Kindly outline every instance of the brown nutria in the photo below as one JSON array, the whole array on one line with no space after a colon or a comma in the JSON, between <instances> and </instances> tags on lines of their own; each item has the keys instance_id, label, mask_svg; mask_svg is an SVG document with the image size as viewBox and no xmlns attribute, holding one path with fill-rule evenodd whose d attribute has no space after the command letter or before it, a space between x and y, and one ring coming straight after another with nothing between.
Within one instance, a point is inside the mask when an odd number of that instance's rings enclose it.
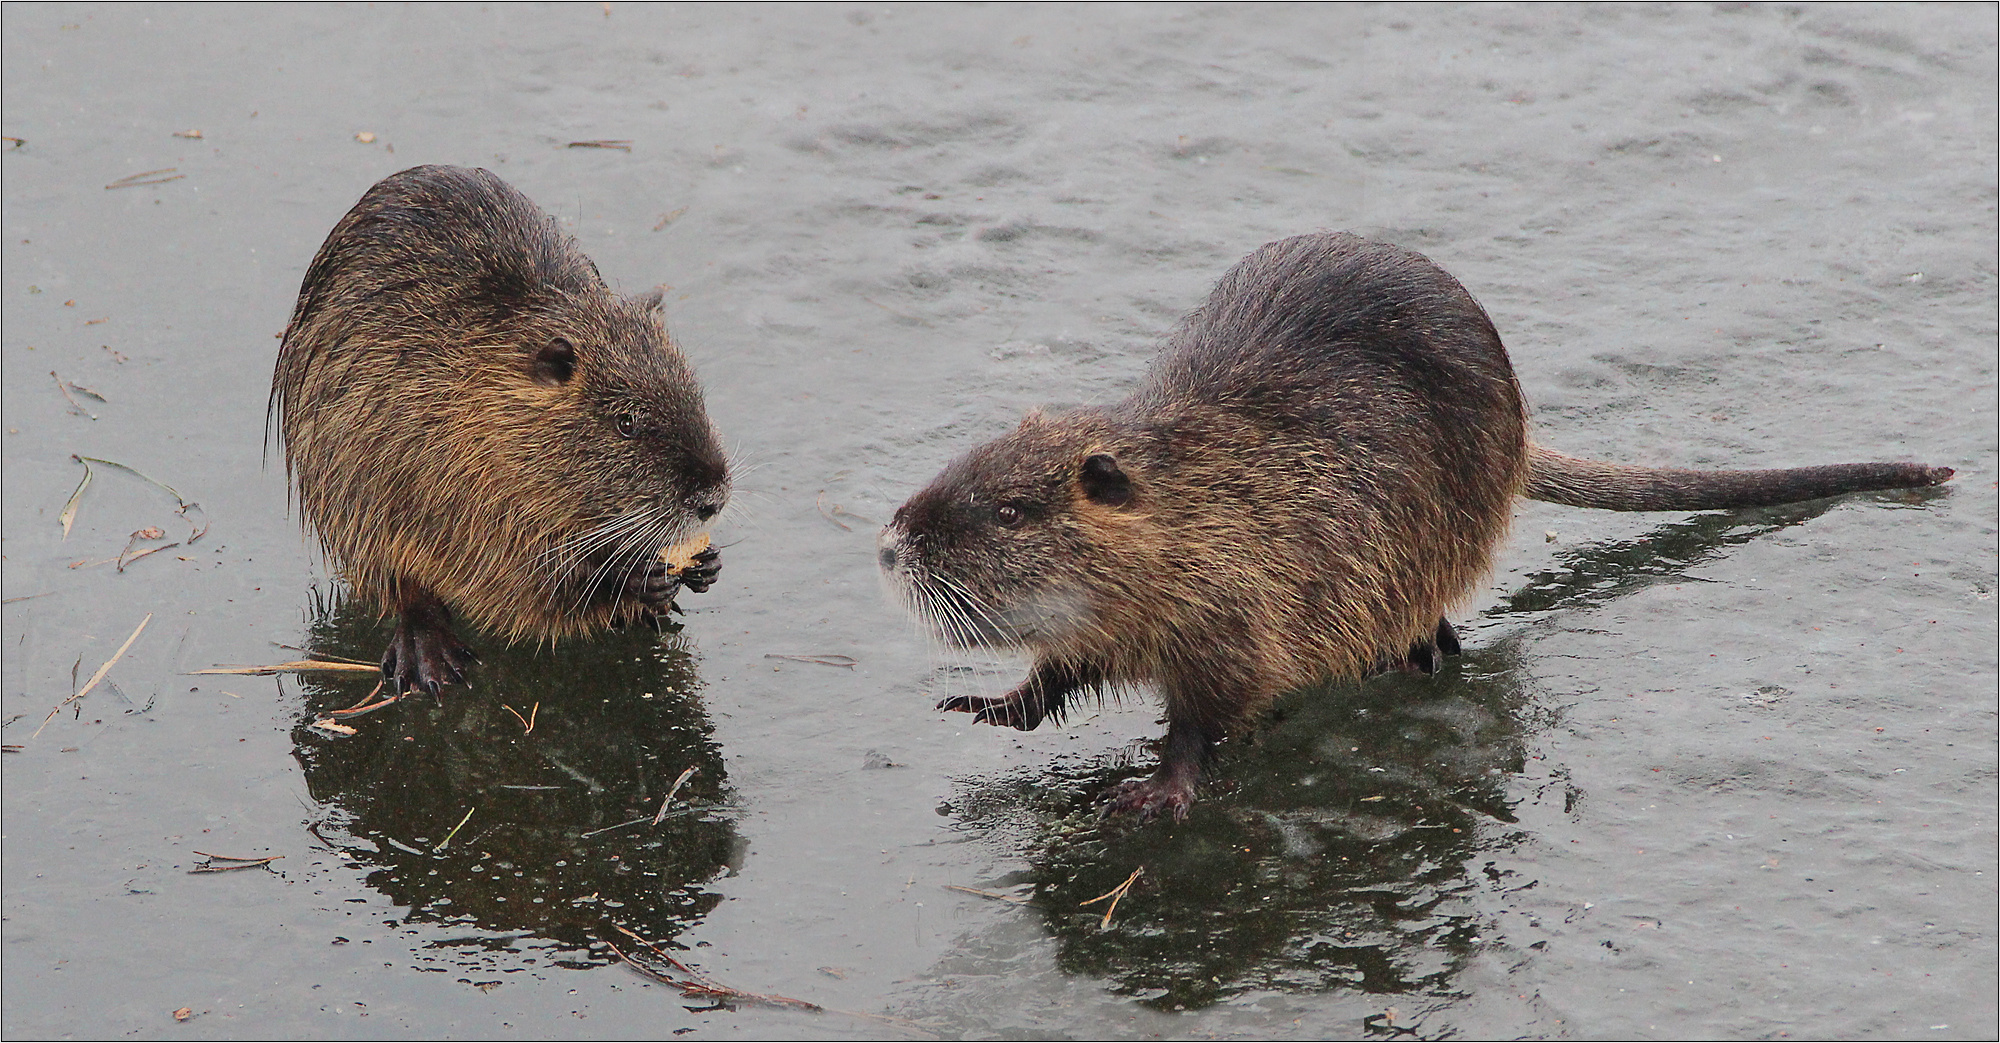
<instances>
[{"instance_id":1,"label":"brown nutria","mask_svg":"<svg viewBox=\"0 0 2000 1043\"><path fill-rule=\"evenodd\" d=\"M509 640L562 638L671 608L680 587L704 591L720 567L712 550L683 573L668 568L661 550L702 531L728 500L729 473L692 370L663 328L660 292L627 299L613 294L574 241L526 197L486 170L422 165L380 180L335 226L308 268L279 355L270 399L303 515L354 591L398 617L381 669L399 692L412 685L432 691L460 679L473 654L451 631L451 610Z\"/></svg>"},{"instance_id":2,"label":"brown nutria","mask_svg":"<svg viewBox=\"0 0 2000 1043\"><path fill-rule=\"evenodd\" d=\"M906 603L949 643L1026 648L1035 656L1028 678L1002 697L949 697L938 706L1025 730L1061 713L1073 693L1150 682L1163 692L1169 726L1159 771L1114 790L1106 810L1185 816L1203 765L1217 743L1284 691L1332 677L1357 678L1398 666L1430 672L1459 645L1445 614L1474 591L1507 529L1515 495L1617 510L1705 509L1790 502L1852 491L1938 484L1954 472L1915 464L1861 464L1756 472L1659 471L1571 459L1529 444L1525 408L1506 353L1488 316L1456 280L1418 253L1344 234L1315 234L1269 243L1235 266L1173 335L1138 390L1118 405L1054 415L1032 412L1012 433L963 455L899 509L879 540L880 564Z\"/></svg>"}]
</instances>

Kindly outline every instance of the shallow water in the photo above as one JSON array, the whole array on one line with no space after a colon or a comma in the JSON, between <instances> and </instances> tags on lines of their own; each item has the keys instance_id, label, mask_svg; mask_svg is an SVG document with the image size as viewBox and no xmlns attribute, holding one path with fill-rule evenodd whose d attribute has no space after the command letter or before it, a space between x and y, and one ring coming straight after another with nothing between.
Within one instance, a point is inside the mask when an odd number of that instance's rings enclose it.
<instances>
[{"instance_id":1,"label":"shallow water","mask_svg":"<svg viewBox=\"0 0 2000 1043\"><path fill-rule=\"evenodd\" d=\"M1995 22L1986 7L1248 8L632 7L4 8L4 149L5 597L5 660L4 1029L9 1036L760 1036L1992 1037L1995 1031ZM1717 468L1901 457L1959 468L1949 488L1736 513L1607 515L1525 502L1493 583L1457 616L1469 651L1442 675L1296 693L1241 743L1187 824L1098 825L1091 797L1151 764L1157 709L1139 700L1023 735L932 712L939 693L1004 689L1020 663L940 657L879 592L872 531L953 454L1001 431L1030 406L1113 400L1143 368L1154 343L1232 261L1272 237L1345 227L1425 251L1480 298L1508 342L1544 442L1573 454ZM347 739L309 727L367 685L186 673L316 651L373 659L379 637L302 540L262 435L271 360L305 265L331 225L374 179L424 161L488 166L560 217L616 287L669 286L670 319L741 466L722 579L671 633L630 632L545 653L484 642L473 686L357 719ZM619 966L620 926L659 942L722 983L855 1013L706 1007ZM202 505L187 522L158 487L98 464L65 540L59 519L84 470L71 454L126 463ZM269 870L191 875L200 852L284 857ZM110 560L146 525L183 544L116 569ZM148 618L101 686L36 727ZM119 178L166 167L177 181L106 189ZM1103 894L1145 867L1104 927Z\"/></svg>"}]
</instances>

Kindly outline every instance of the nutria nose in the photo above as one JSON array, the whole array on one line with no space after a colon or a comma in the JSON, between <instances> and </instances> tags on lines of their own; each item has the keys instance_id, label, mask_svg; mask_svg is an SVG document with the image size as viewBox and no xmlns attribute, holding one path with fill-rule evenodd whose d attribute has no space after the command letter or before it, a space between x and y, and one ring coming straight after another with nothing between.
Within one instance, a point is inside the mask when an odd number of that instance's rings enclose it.
<instances>
[{"instance_id":1,"label":"nutria nose","mask_svg":"<svg viewBox=\"0 0 2000 1043\"><path fill-rule=\"evenodd\" d=\"M718 502L708 502L696 506L695 513L699 519L705 521L714 517L720 510L722 505Z\"/></svg>"},{"instance_id":2,"label":"nutria nose","mask_svg":"<svg viewBox=\"0 0 2000 1043\"><path fill-rule=\"evenodd\" d=\"M893 545L884 544L878 551L878 558L881 568L886 571L895 569L898 561L898 553Z\"/></svg>"}]
</instances>

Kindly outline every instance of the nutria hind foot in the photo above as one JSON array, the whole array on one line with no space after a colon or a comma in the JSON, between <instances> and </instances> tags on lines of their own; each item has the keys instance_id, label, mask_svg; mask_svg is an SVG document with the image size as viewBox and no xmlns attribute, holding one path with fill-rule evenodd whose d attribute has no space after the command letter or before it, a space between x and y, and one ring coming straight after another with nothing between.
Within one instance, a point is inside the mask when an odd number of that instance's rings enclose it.
<instances>
[{"instance_id":1,"label":"nutria hind foot","mask_svg":"<svg viewBox=\"0 0 2000 1043\"><path fill-rule=\"evenodd\" d=\"M629 574L624 581L624 593L635 600L648 612L657 616L678 610L675 600L682 588L698 593L706 592L720 574L719 549L711 547L693 556L693 563L677 572L660 560L651 560L644 569Z\"/></svg>"},{"instance_id":2,"label":"nutria hind foot","mask_svg":"<svg viewBox=\"0 0 2000 1043\"><path fill-rule=\"evenodd\" d=\"M1444 658L1461 654L1462 648L1455 631L1447 619L1440 618L1432 639L1412 645L1402 667L1428 675L1433 675L1442 669Z\"/></svg>"},{"instance_id":3,"label":"nutria hind foot","mask_svg":"<svg viewBox=\"0 0 2000 1043\"><path fill-rule=\"evenodd\" d=\"M1162 813L1170 814L1175 822L1185 821L1195 797L1195 779L1181 776L1164 767L1155 774L1145 779L1128 780L1111 790L1099 815L1100 819L1122 814L1136 813L1140 822L1145 822Z\"/></svg>"},{"instance_id":4,"label":"nutria hind foot","mask_svg":"<svg viewBox=\"0 0 2000 1043\"><path fill-rule=\"evenodd\" d=\"M1159 768L1149 778L1125 781L1111 790L1100 813L1100 818L1135 812L1141 823L1163 813L1170 814L1174 822L1184 821L1188 816L1204 764L1212 758L1218 735L1211 735L1200 726L1171 720Z\"/></svg>"},{"instance_id":5,"label":"nutria hind foot","mask_svg":"<svg viewBox=\"0 0 2000 1043\"><path fill-rule=\"evenodd\" d=\"M479 658L451 631L449 610L433 598L422 596L403 601L395 627L381 661L382 673L398 695L417 688L437 696L445 684L463 683L466 669Z\"/></svg>"}]
</instances>

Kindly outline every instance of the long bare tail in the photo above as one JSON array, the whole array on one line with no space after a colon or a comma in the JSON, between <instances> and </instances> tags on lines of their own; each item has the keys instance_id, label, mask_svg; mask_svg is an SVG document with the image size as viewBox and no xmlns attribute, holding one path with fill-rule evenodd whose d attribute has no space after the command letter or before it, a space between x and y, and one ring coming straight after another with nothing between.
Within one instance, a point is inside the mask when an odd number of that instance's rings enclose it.
<instances>
[{"instance_id":1,"label":"long bare tail","mask_svg":"<svg viewBox=\"0 0 2000 1043\"><path fill-rule=\"evenodd\" d=\"M1573 458L1533 445L1528 448L1530 469L1524 496L1572 506L1623 511L1696 510L1766 506L1808 500L1859 491L1939 485L1954 476L1954 469L1911 463L1858 463L1784 469L1740 471L1704 471L1648 468Z\"/></svg>"}]
</instances>

